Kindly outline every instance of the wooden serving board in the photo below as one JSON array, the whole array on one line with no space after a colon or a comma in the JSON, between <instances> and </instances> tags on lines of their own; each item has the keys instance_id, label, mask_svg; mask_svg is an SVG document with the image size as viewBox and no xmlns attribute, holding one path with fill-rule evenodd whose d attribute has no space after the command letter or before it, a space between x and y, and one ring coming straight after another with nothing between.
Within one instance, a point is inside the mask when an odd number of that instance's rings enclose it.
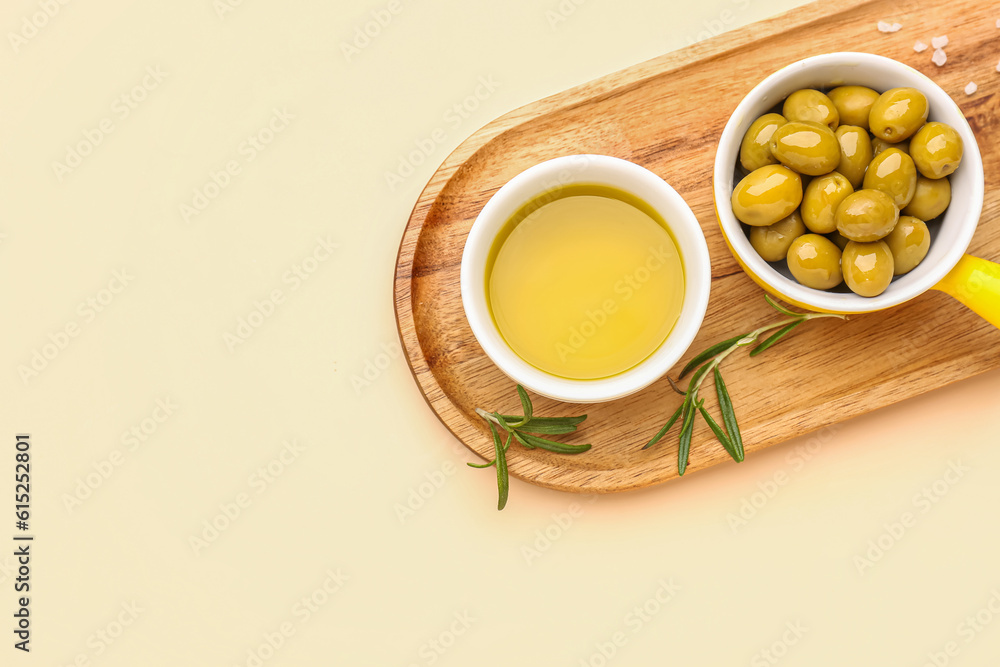
<instances>
[{"instance_id":1,"label":"wooden serving board","mask_svg":"<svg viewBox=\"0 0 1000 667\"><path fill-rule=\"evenodd\" d=\"M460 262L467 233L483 205L509 178L546 159L581 153L607 154L634 161L661 176L687 200L703 227L712 259L712 295L703 327L685 359L714 343L773 320L776 314L765 304L762 291L741 271L725 244L714 217L711 178L717 139L736 104L762 77L798 59L826 52L852 50L881 54L912 65L938 82L963 108L980 143L986 171L986 198L982 220L969 251L1000 261L1000 74L995 70L1000 54L996 5L975 0L846 0L831 15L829 2L815 3L613 74L509 113L474 133L442 164L420 196L403 235L396 268L394 294L398 326L409 364L427 402L451 432L477 454L492 459L493 445L485 423L473 413L476 407L511 413L519 409L513 382L494 366L477 343L464 316L459 289ZM726 361L726 377L742 428L748 456L757 450L1000 366L1000 333L942 293L930 292L900 307L843 321L822 320L808 324L770 351L752 360L743 352ZM513 446L508 456L512 476L554 489L593 493L624 491L664 482L677 476L677 431L646 452L640 449L681 402L664 378L639 394L610 403L578 407L534 396L536 414L547 416L589 415L580 432L564 440L595 445L587 454L568 456ZM687 473L725 462L735 465L699 419ZM948 33L947 64L940 69L930 62L931 50L916 54L912 44ZM903 23L902 31L886 35L875 30L878 20ZM970 80L978 82L978 93L967 97L963 90Z\"/></svg>"}]
</instances>

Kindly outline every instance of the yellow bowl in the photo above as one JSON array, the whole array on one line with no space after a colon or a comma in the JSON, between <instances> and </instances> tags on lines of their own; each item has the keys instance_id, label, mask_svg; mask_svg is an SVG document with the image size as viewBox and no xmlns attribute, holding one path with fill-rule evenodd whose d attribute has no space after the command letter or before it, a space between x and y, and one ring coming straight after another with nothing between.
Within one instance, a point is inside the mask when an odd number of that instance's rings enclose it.
<instances>
[{"instance_id":1,"label":"yellow bowl","mask_svg":"<svg viewBox=\"0 0 1000 667\"><path fill-rule=\"evenodd\" d=\"M1000 327L1000 265L965 254L980 218L984 194L984 174L981 154L974 134L961 110L945 91L922 73L895 60L867 53L840 52L814 56L794 63L770 75L750 91L734 111L722 133L715 161L713 185L717 219L731 252L748 275L765 290L789 303L811 311L848 314L872 312L904 303L930 289L941 290L956 298L995 326ZM926 95L930 105L929 118L953 126L964 142L964 156L959 169L951 176L952 202L938 223L931 223L932 243L926 259L911 272L895 278L886 291L875 297L864 297L848 292L825 291L808 288L795 281L784 264L765 262L752 247L742 225L733 214L730 202L741 141L750 124L796 90L803 88L823 89L846 84L864 85L881 92L896 87L914 87Z\"/></svg>"}]
</instances>

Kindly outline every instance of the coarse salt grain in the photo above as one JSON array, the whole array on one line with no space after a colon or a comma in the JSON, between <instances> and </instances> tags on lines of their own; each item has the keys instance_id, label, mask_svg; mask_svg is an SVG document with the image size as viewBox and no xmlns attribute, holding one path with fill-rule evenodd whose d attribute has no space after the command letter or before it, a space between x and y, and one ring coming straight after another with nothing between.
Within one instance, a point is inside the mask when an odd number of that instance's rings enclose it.
<instances>
[{"instance_id":1,"label":"coarse salt grain","mask_svg":"<svg viewBox=\"0 0 1000 667\"><path fill-rule=\"evenodd\" d=\"M879 32L886 33L890 33L899 31L902 27L902 25L898 23L890 23L883 21L879 21L877 24L877 28Z\"/></svg>"},{"instance_id":2,"label":"coarse salt grain","mask_svg":"<svg viewBox=\"0 0 1000 667\"><path fill-rule=\"evenodd\" d=\"M942 49L949 44L949 40L946 34L942 36L932 38L931 42L931 46L936 49Z\"/></svg>"},{"instance_id":3,"label":"coarse salt grain","mask_svg":"<svg viewBox=\"0 0 1000 667\"><path fill-rule=\"evenodd\" d=\"M1000 20L999 18L996 22L996 27L999 28L1000 28Z\"/></svg>"},{"instance_id":4,"label":"coarse salt grain","mask_svg":"<svg viewBox=\"0 0 1000 667\"><path fill-rule=\"evenodd\" d=\"M965 88L964 91L966 95L973 95L978 89L978 85L974 82L969 82Z\"/></svg>"},{"instance_id":5,"label":"coarse salt grain","mask_svg":"<svg viewBox=\"0 0 1000 667\"><path fill-rule=\"evenodd\" d=\"M932 62L939 67L943 66L947 62L947 57L945 53L942 48L937 48L934 52L932 58Z\"/></svg>"},{"instance_id":6,"label":"coarse salt grain","mask_svg":"<svg viewBox=\"0 0 1000 667\"><path fill-rule=\"evenodd\" d=\"M928 45L918 40L914 45L914 52L921 53L927 49Z\"/></svg>"},{"instance_id":7,"label":"coarse salt grain","mask_svg":"<svg viewBox=\"0 0 1000 667\"><path fill-rule=\"evenodd\" d=\"M1000 72L1000 64L999 62L996 68L997 71Z\"/></svg>"}]
</instances>

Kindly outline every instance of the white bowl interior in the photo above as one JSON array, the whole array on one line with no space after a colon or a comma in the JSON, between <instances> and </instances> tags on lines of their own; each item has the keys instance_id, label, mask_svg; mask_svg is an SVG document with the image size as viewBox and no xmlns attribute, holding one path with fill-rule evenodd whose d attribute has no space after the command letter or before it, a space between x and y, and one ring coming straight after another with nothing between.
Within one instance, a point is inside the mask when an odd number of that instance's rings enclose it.
<instances>
[{"instance_id":1,"label":"white bowl interior","mask_svg":"<svg viewBox=\"0 0 1000 667\"><path fill-rule=\"evenodd\" d=\"M639 391L661 377L678 361L693 341L705 314L710 290L710 261L706 242L697 219L682 197L657 175L633 163L613 157L596 155L574 155L550 160L526 170L504 185L486 204L473 224L464 249L461 271L462 299L467 318L478 341L491 360L512 379L537 393L566 402L591 403L612 400ZM508 219L527 202L552 189L577 183L605 185L630 193L646 202L666 220L681 253L685 277L684 301L679 319L664 343L649 357L635 367L617 375L597 380L573 380L549 374L527 363L512 351L496 328L486 300L485 267L494 239Z\"/></svg>"},{"instance_id":2,"label":"white bowl interior","mask_svg":"<svg viewBox=\"0 0 1000 667\"><path fill-rule=\"evenodd\" d=\"M984 186L982 158L972 130L960 109L946 92L925 75L902 63L874 54L845 52L819 55L796 62L770 75L752 90L734 111L721 136L714 169L714 195L720 220L729 241L741 260L752 272L772 286L779 294L821 310L844 312L866 312L893 306L915 297L939 282L954 266L966 250L972 238L982 209ZM828 89L836 85L865 85L881 92L893 87L913 87L927 95L930 108L929 119L946 123L956 129L964 141L964 157L959 169L951 176L952 202L943 216L930 224L932 243L927 257L915 270L894 280L882 295L866 298L847 292L828 292L804 287L792 278L784 263L766 263L753 249L743 228L732 212L730 201L741 140L750 124L759 116L769 111L791 93L800 88Z\"/></svg>"}]
</instances>

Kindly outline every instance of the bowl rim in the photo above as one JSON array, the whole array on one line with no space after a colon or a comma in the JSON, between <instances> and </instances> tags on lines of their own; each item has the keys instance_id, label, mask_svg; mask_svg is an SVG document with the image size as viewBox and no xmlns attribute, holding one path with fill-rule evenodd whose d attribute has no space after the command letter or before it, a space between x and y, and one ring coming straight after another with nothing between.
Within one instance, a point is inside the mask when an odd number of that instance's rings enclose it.
<instances>
[{"instance_id":1,"label":"bowl rim","mask_svg":"<svg viewBox=\"0 0 1000 667\"><path fill-rule=\"evenodd\" d=\"M844 313L860 313L876 311L903 303L934 287L951 271L965 253L973 237L982 209L985 186L981 153L973 131L960 107L942 88L926 75L906 64L884 56L860 52L836 52L807 57L784 66L763 79L750 90L730 115L721 135L713 169L713 193L718 221L728 246L742 268L762 287L797 305L821 311ZM770 95L802 72L828 66L891 69L904 80L891 87L908 86L916 87L928 97L932 119L946 118L963 139L964 153L961 168L970 174L965 177L971 184L971 196L963 202L965 213L960 216L956 210L950 218L947 211L942 225L950 223L949 230L958 230L939 261L923 263L901 279L895 279L889 289L875 297L862 297L852 293L827 292L806 287L783 275L756 254L732 211L730 201L734 181L732 177L746 125L759 115L754 108L767 102ZM853 85L851 80L813 83L818 88L830 85ZM792 90L777 94L783 98Z\"/></svg>"},{"instance_id":2,"label":"bowl rim","mask_svg":"<svg viewBox=\"0 0 1000 667\"><path fill-rule=\"evenodd\" d=\"M684 198L661 177L634 162L606 155L580 154L554 158L529 167L504 184L487 202L472 225L463 250L460 279L463 308L473 333L483 350L498 368L516 382L537 393L563 402L592 403L611 401L640 391L660 378L676 364L691 345L702 323L708 304L711 282L711 263L706 240L698 220ZM614 376L593 380L578 380L560 377L538 369L519 357L506 343L497 328L488 307L485 290L485 259L498 233L513 212L532 199L552 189L576 183L607 185L633 194L647 203L667 221L682 258L685 279L684 302L677 322L658 349L635 366Z\"/></svg>"}]
</instances>

